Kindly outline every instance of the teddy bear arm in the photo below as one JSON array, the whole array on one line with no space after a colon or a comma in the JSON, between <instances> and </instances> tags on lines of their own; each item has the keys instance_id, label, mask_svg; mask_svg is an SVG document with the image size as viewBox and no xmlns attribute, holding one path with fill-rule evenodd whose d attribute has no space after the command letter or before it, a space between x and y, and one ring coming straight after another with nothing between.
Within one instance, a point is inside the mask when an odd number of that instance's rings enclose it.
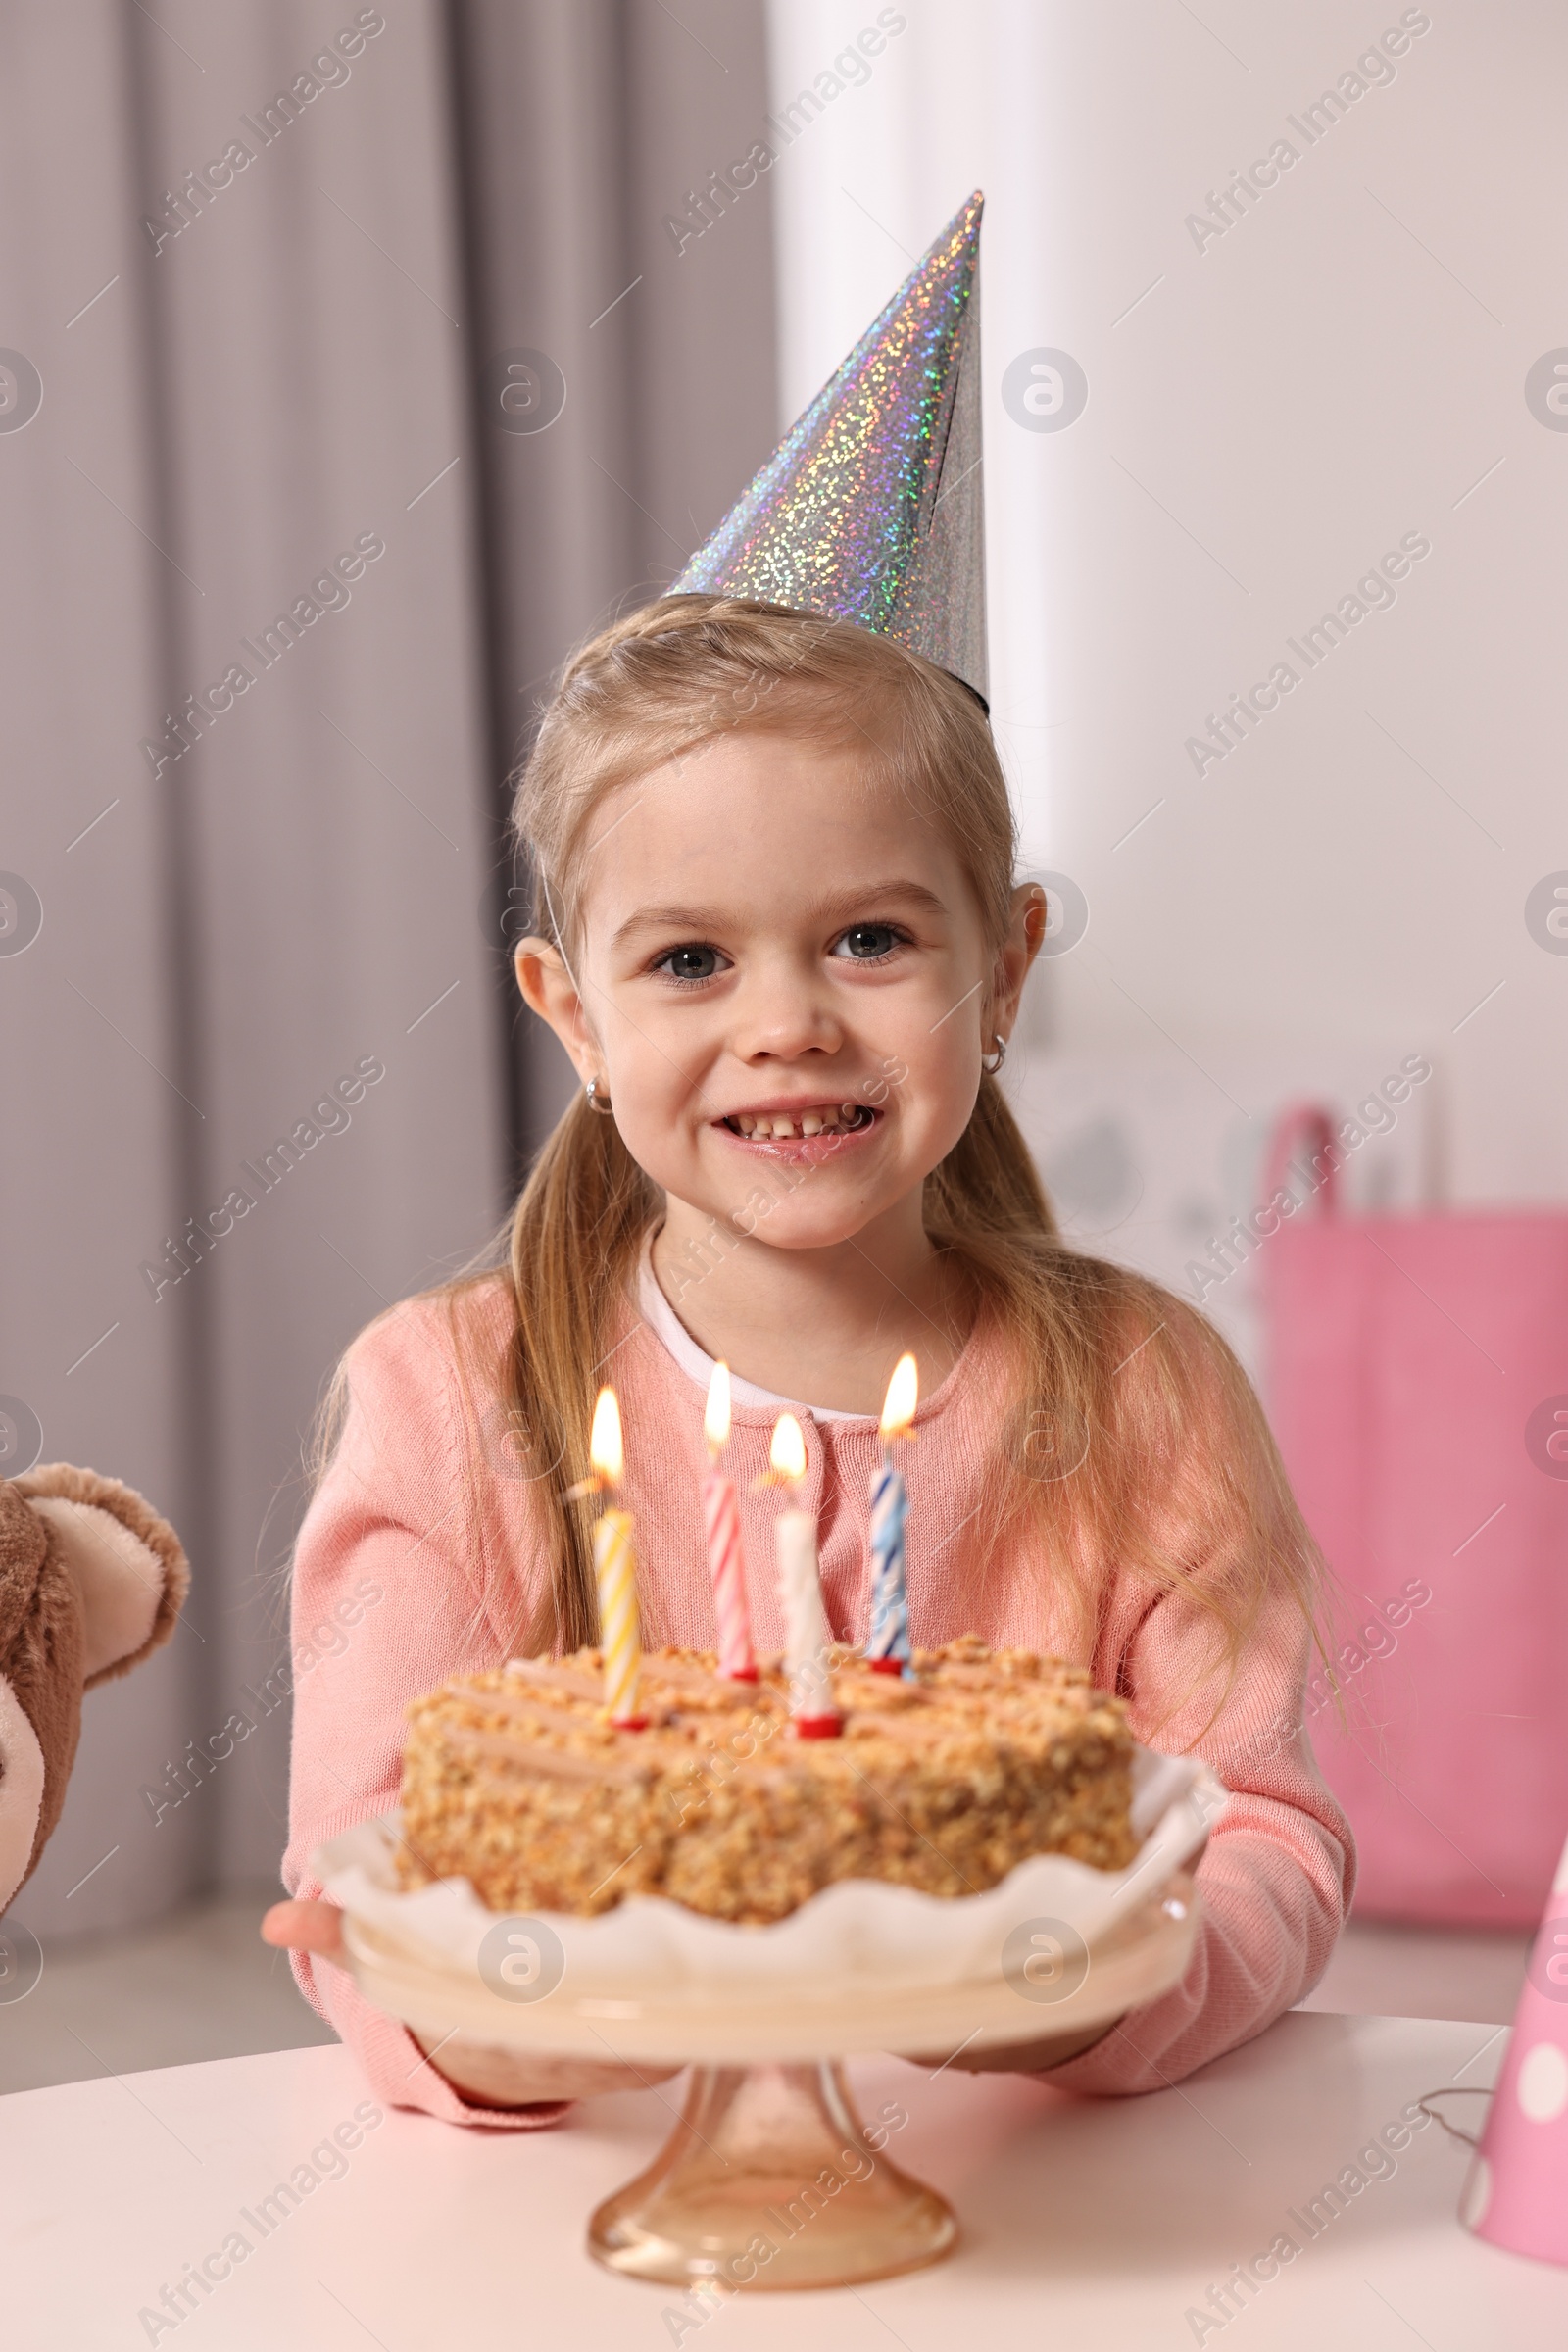
<instances>
[{"instance_id":1,"label":"teddy bear arm","mask_svg":"<svg viewBox=\"0 0 1568 2352\"><path fill-rule=\"evenodd\" d=\"M0 1912L4 1911L28 1875L53 1823L43 1822L44 1802L49 1776L43 1751L36 1734L11 1684L0 1674Z\"/></svg>"},{"instance_id":2,"label":"teddy bear arm","mask_svg":"<svg viewBox=\"0 0 1568 2352\"><path fill-rule=\"evenodd\" d=\"M82 1607L76 1585L62 1556L58 1537L9 1482L0 1482L0 1911L4 1910L34 1866L61 1813L79 1731L82 1680Z\"/></svg>"}]
</instances>

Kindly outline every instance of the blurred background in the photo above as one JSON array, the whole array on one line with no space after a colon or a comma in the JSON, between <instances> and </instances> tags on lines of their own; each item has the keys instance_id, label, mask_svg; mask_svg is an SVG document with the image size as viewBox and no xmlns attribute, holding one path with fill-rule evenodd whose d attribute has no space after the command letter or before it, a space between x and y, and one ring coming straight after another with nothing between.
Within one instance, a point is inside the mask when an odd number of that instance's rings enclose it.
<instances>
[{"instance_id":1,"label":"blurred background","mask_svg":"<svg viewBox=\"0 0 1568 2352\"><path fill-rule=\"evenodd\" d=\"M491 1235L565 1096L565 1065L516 1008L507 960L521 906L504 836L507 778L554 667L578 638L670 580L974 185L985 188L983 337L994 720L1054 922L1007 1079L1069 1233L1198 1297L1256 1374L1349 1611L1396 1630L1347 1658L1360 1728L1323 1731L1329 1773L1366 1812L1368 1896L1316 2005L1506 2019L1564 1826L1564 1472L1555 1439L1568 1151L1561 1054L1568 855L1551 691L1563 610L1567 23L1549 0L1414 8L1167 0L388 0L366 10L290 0L24 0L0 26L0 393L5 805L0 836L0 1472L65 1458L133 1483L179 1526L196 1570L186 1620L152 1666L94 1694L62 1827L0 1935L0 2088L322 2037L254 1923L275 1888L288 1788L286 1578L313 1415L338 1352L378 1308L463 1264ZM1341 1136L1340 1235L1249 1232L1285 1113L1310 1103ZM1481 1811L1450 1774L1477 1624L1490 1633L1486 1747L1500 1763ZM259 1728L218 1767L187 1762L239 1705ZM193 1232L241 1184L258 1205L216 1244ZM1494 1853L1485 1822L1526 1800L1532 1835ZM369 1077L350 1116L311 1113L356 1066ZM1361 1453L1311 1405L1341 1399ZM1352 1302L1326 1334L1312 1300Z\"/></svg>"}]
</instances>

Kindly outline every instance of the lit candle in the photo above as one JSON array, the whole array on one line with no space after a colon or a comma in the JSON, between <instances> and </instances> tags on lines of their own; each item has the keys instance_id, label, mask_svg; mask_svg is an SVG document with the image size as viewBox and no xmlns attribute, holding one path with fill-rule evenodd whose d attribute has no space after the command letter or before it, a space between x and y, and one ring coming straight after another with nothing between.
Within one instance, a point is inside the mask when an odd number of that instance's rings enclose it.
<instances>
[{"instance_id":1,"label":"lit candle","mask_svg":"<svg viewBox=\"0 0 1568 2352\"><path fill-rule=\"evenodd\" d=\"M866 1649L867 1663L876 1671L901 1675L910 1655L906 1578L906 1529L907 1501L905 1480L894 1463L893 1444L908 1436L918 1397L918 1373L913 1354L902 1355L890 1379L880 1424L884 1452L872 1481L870 1503L870 1621Z\"/></svg>"},{"instance_id":2,"label":"lit candle","mask_svg":"<svg viewBox=\"0 0 1568 2352\"><path fill-rule=\"evenodd\" d=\"M827 1655L831 1638L822 1598L813 1514L795 1503L779 1512L775 1525L776 1553L786 1624L786 1662L790 1685L792 1729L798 1738L837 1737L843 1728L834 1701ZM807 1456L803 1431L793 1415L786 1413L776 1422L771 1445L769 1482L797 1484L806 1474Z\"/></svg>"},{"instance_id":3,"label":"lit candle","mask_svg":"<svg viewBox=\"0 0 1568 2352\"><path fill-rule=\"evenodd\" d=\"M730 1379L727 1363L718 1360L711 1376L705 1417L705 1433L711 1466L703 1482L702 1495L718 1637L718 1674L729 1680L755 1683L758 1679L753 1648L736 1489L718 1464L729 1436L731 1415Z\"/></svg>"},{"instance_id":4,"label":"lit candle","mask_svg":"<svg viewBox=\"0 0 1568 2352\"><path fill-rule=\"evenodd\" d=\"M647 1721L636 1712L642 1650L635 1579L636 1565L632 1544L633 1516L612 1501L593 1523L593 1548L601 1614L601 1645L604 1656L606 1708L612 1723L626 1729L644 1729ZM598 1488L614 1492L623 1477L623 1443L617 1402L613 1390L606 1386L599 1394L592 1427L590 1457Z\"/></svg>"}]
</instances>

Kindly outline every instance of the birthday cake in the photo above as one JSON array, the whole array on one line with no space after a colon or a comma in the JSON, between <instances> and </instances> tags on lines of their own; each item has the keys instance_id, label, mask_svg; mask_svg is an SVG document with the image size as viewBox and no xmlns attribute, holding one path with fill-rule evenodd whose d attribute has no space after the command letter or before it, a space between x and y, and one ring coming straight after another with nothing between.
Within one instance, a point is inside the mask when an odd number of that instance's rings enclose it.
<instances>
[{"instance_id":1,"label":"birthday cake","mask_svg":"<svg viewBox=\"0 0 1568 2352\"><path fill-rule=\"evenodd\" d=\"M1126 1867L1137 1849L1129 1819L1134 1746L1122 1702L1094 1689L1084 1669L1020 1650L992 1650L973 1636L912 1655L906 1674L878 1673L846 1648L826 1658L839 1736L803 1740L791 1726L789 1686L779 1660L760 1659L756 1683L720 1678L712 1654L667 1648L643 1656L637 1729L607 1720L601 1651L527 1660L455 1680L412 1704L402 1785L402 1876L410 1886L462 1876L496 1912L604 1913L634 1893L666 1896L708 1916L754 1925L779 1920L834 1881L872 1878L950 1899L990 1888L1029 1855L1060 1852L1106 1871Z\"/></svg>"}]
</instances>

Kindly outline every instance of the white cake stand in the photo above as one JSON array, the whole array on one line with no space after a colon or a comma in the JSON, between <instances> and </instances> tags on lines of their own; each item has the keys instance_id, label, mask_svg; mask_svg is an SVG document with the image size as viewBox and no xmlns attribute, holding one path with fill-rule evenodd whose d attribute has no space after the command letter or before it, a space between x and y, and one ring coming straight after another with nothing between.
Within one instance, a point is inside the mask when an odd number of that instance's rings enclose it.
<instances>
[{"instance_id":1,"label":"white cake stand","mask_svg":"<svg viewBox=\"0 0 1568 2352\"><path fill-rule=\"evenodd\" d=\"M1192 1949L1199 1912L1190 1874L1178 1870L1053 1984L1048 1958L1027 1995L1002 1976L923 1986L879 1984L873 1977L792 1987L789 1995L693 1983L649 1995L634 1979L586 1998L560 1985L546 1999L502 2002L473 1973L435 1964L404 1948L381 1927L347 1913L343 1933L358 1985L373 2003L432 2041L459 2031L538 2055L692 2064L686 2110L653 2165L596 2209L589 2226L589 2249L599 2261L628 2276L715 2291L842 2286L895 2275L941 2260L956 2243L957 2222L944 2199L891 2163L884 2132L860 2124L838 2062L864 2051L946 2054L1004 2047L1105 2025L1180 1981Z\"/></svg>"}]
</instances>

